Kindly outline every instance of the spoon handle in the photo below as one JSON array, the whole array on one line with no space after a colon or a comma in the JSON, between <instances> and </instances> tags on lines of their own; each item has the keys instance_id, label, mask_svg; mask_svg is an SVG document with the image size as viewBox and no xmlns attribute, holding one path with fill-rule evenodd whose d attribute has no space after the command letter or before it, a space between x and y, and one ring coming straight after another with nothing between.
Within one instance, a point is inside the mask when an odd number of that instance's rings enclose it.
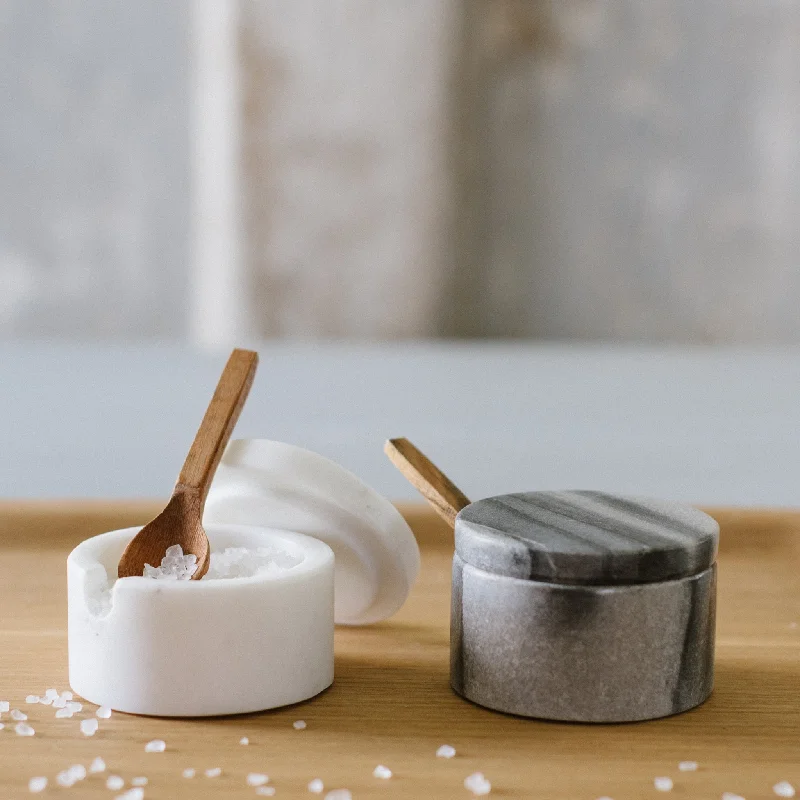
<instances>
[{"instance_id":1,"label":"spoon handle","mask_svg":"<svg viewBox=\"0 0 800 800\"><path fill-rule=\"evenodd\" d=\"M451 527L455 525L455 518L460 510L470 504L469 499L420 451L406 438L389 439L385 444L384 452L403 475L425 498L439 515L449 523Z\"/></svg>"},{"instance_id":2,"label":"spoon handle","mask_svg":"<svg viewBox=\"0 0 800 800\"><path fill-rule=\"evenodd\" d=\"M197 491L202 507L218 465L252 385L258 362L258 354L252 351L235 349L228 360L181 471L174 492Z\"/></svg>"}]
</instances>

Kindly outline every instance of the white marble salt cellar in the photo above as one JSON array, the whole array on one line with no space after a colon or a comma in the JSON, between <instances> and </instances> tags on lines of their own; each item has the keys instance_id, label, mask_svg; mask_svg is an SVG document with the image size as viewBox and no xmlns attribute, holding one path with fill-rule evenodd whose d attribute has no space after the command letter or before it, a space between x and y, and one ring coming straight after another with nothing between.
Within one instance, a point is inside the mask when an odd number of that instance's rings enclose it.
<instances>
[{"instance_id":1,"label":"white marble salt cellar","mask_svg":"<svg viewBox=\"0 0 800 800\"><path fill-rule=\"evenodd\" d=\"M316 454L291 445L263 440L238 440L229 444L209 493L203 524L214 553L230 547L275 550L283 567L250 576L186 581L131 577L115 581L119 558L138 528L102 533L83 542L68 557L68 624L70 685L77 694L96 704L131 713L161 716L206 716L260 711L310 699L333 683L333 623L368 624L388 617L402 606L419 571L419 551L412 532L394 506L346 470Z\"/></svg>"}]
</instances>

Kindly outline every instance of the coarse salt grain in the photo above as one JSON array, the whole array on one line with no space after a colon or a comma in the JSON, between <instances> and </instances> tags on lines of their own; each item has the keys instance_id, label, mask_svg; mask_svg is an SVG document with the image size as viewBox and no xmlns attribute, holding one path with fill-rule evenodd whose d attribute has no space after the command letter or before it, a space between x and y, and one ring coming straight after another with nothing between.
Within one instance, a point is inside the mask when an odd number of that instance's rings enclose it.
<instances>
[{"instance_id":1,"label":"coarse salt grain","mask_svg":"<svg viewBox=\"0 0 800 800\"><path fill-rule=\"evenodd\" d=\"M324 789L324 784L322 780L317 778L309 782L308 787L309 792L320 794Z\"/></svg>"},{"instance_id":2,"label":"coarse salt grain","mask_svg":"<svg viewBox=\"0 0 800 800\"><path fill-rule=\"evenodd\" d=\"M88 737L93 735L98 731L99 724L96 718L88 718L90 719L85 719L80 722L80 730L83 735Z\"/></svg>"},{"instance_id":3,"label":"coarse salt grain","mask_svg":"<svg viewBox=\"0 0 800 800\"><path fill-rule=\"evenodd\" d=\"M667 777L656 777L654 780L654 785L655 789L659 791L666 792L673 790L673 782L671 778Z\"/></svg>"},{"instance_id":4,"label":"coarse salt grain","mask_svg":"<svg viewBox=\"0 0 800 800\"><path fill-rule=\"evenodd\" d=\"M57 718L70 718L75 714L72 710L68 708L61 708L56 711L55 716Z\"/></svg>"},{"instance_id":5,"label":"coarse salt grain","mask_svg":"<svg viewBox=\"0 0 800 800\"><path fill-rule=\"evenodd\" d=\"M481 796L489 794L491 790L491 784L482 773L478 772L467 777L464 782L464 786L476 796Z\"/></svg>"},{"instance_id":6,"label":"coarse salt grain","mask_svg":"<svg viewBox=\"0 0 800 800\"><path fill-rule=\"evenodd\" d=\"M307 725L305 721L301 720L296 720L298 721L293 722L293 728L296 730L302 730L306 729Z\"/></svg>"},{"instance_id":7,"label":"coarse salt grain","mask_svg":"<svg viewBox=\"0 0 800 800\"><path fill-rule=\"evenodd\" d=\"M190 580L198 568L197 556L193 554L184 555L182 545L176 544L167 548L159 567L153 567L149 564L145 564L143 571L143 577L152 579L185 581Z\"/></svg>"},{"instance_id":8,"label":"coarse salt grain","mask_svg":"<svg viewBox=\"0 0 800 800\"><path fill-rule=\"evenodd\" d=\"M120 776L112 775L107 778L106 783L106 787L111 790L118 790L124 787L124 780Z\"/></svg>"},{"instance_id":9,"label":"coarse salt grain","mask_svg":"<svg viewBox=\"0 0 800 800\"><path fill-rule=\"evenodd\" d=\"M214 768L206 769L204 773L206 777L211 778L219 777L222 772L221 768L218 767Z\"/></svg>"},{"instance_id":10,"label":"coarse salt grain","mask_svg":"<svg viewBox=\"0 0 800 800\"><path fill-rule=\"evenodd\" d=\"M0 701L0 713L4 713L9 711L10 706L9 701L3 700L4 701Z\"/></svg>"},{"instance_id":11,"label":"coarse salt grain","mask_svg":"<svg viewBox=\"0 0 800 800\"><path fill-rule=\"evenodd\" d=\"M698 763L694 761L683 761L679 763L678 767L680 771L696 771L698 768Z\"/></svg>"},{"instance_id":12,"label":"coarse salt grain","mask_svg":"<svg viewBox=\"0 0 800 800\"><path fill-rule=\"evenodd\" d=\"M239 741L240 746L241 745L249 745L249 738L247 737L242 737Z\"/></svg>"},{"instance_id":13,"label":"coarse salt grain","mask_svg":"<svg viewBox=\"0 0 800 800\"><path fill-rule=\"evenodd\" d=\"M261 786L269 782L269 776L265 774L261 773L249 773L246 778L248 786L255 787Z\"/></svg>"},{"instance_id":14,"label":"coarse salt grain","mask_svg":"<svg viewBox=\"0 0 800 800\"><path fill-rule=\"evenodd\" d=\"M261 786L256 789L256 794L262 796L268 796L273 797L276 793L276 789L271 786Z\"/></svg>"},{"instance_id":15,"label":"coarse salt grain","mask_svg":"<svg viewBox=\"0 0 800 800\"><path fill-rule=\"evenodd\" d=\"M0 730L4 729L5 728L5 724L1 722L0 723Z\"/></svg>"},{"instance_id":16,"label":"coarse salt grain","mask_svg":"<svg viewBox=\"0 0 800 800\"><path fill-rule=\"evenodd\" d=\"M81 703L72 701L67 703L66 707L75 713L82 711L83 707Z\"/></svg>"},{"instance_id":17,"label":"coarse salt grain","mask_svg":"<svg viewBox=\"0 0 800 800\"><path fill-rule=\"evenodd\" d=\"M187 768L183 770L182 775L185 778L194 778L196 774L196 770L193 768Z\"/></svg>"},{"instance_id":18,"label":"coarse salt grain","mask_svg":"<svg viewBox=\"0 0 800 800\"><path fill-rule=\"evenodd\" d=\"M101 706L97 708L95 713L97 717L103 719L107 719L111 717L112 713L111 708L105 706Z\"/></svg>"},{"instance_id":19,"label":"coarse salt grain","mask_svg":"<svg viewBox=\"0 0 800 800\"><path fill-rule=\"evenodd\" d=\"M52 688L48 688L45 693L44 698L52 701L56 699L59 695L59 693L56 689Z\"/></svg>"},{"instance_id":20,"label":"coarse salt grain","mask_svg":"<svg viewBox=\"0 0 800 800\"><path fill-rule=\"evenodd\" d=\"M20 722L16 724L15 729L16 734L20 736L35 736L35 730L28 724L24 722Z\"/></svg>"},{"instance_id":21,"label":"coarse salt grain","mask_svg":"<svg viewBox=\"0 0 800 800\"><path fill-rule=\"evenodd\" d=\"M138 786L134 788L130 789L121 795L117 796L116 800L143 800L144 796L144 790Z\"/></svg>"},{"instance_id":22,"label":"coarse salt grain","mask_svg":"<svg viewBox=\"0 0 800 800\"><path fill-rule=\"evenodd\" d=\"M43 791L47 787L48 781L47 777L34 777L29 780L28 786L30 793L38 793Z\"/></svg>"},{"instance_id":23,"label":"coarse salt grain","mask_svg":"<svg viewBox=\"0 0 800 800\"><path fill-rule=\"evenodd\" d=\"M164 752L166 748L166 743L162 740L150 740L145 746L144 750L148 753L159 753Z\"/></svg>"},{"instance_id":24,"label":"coarse salt grain","mask_svg":"<svg viewBox=\"0 0 800 800\"><path fill-rule=\"evenodd\" d=\"M324 800L352 800L352 796L351 792L347 789L338 789L331 791L326 794Z\"/></svg>"},{"instance_id":25,"label":"coarse salt grain","mask_svg":"<svg viewBox=\"0 0 800 800\"><path fill-rule=\"evenodd\" d=\"M77 764L69 767L69 772L73 777L77 781L82 780L86 778L87 772L86 768L83 765Z\"/></svg>"},{"instance_id":26,"label":"coarse salt grain","mask_svg":"<svg viewBox=\"0 0 800 800\"><path fill-rule=\"evenodd\" d=\"M734 793L724 792L722 795L722 800L745 800L745 798Z\"/></svg>"},{"instance_id":27,"label":"coarse salt grain","mask_svg":"<svg viewBox=\"0 0 800 800\"><path fill-rule=\"evenodd\" d=\"M11 710L10 715L13 720L20 721L24 721L28 719L27 715L23 712L15 708Z\"/></svg>"},{"instance_id":28,"label":"coarse salt grain","mask_svg":"<svg viewBox=\"0 0 800 800\"><path fill-rule=\"evenodd\" d=\"M388 779L392 777L392 771L384 765L377 765L373 771L373 776L377 778L384 779Z\"/></svg>"},{"instance_id":29,"label":"coarse salt grain","mask_svg":"<svg viewBox=\"0 0 800 800\"><path fill-rule=\"evenodd\" d=\"M134 777L131 781L131 785L135 787L142 787L148 785L148 777Z\"/></svg>"},{"instance_id":30,"label":"coarse salt grain","mask_svg":"<svg viewBox=\"0 0 800 800\"><path fill-rule=\"evenodd\" d=\"M788 781L781 781L773 786L773 791L778 797L791 798L795 796L795 789Z\"/></svg>"},{"instance_id":31,"label":"coarse salt grain","mask_svg":"<svg viewBox=\"0 0 800 800\"><path fill-rule=\"evenodd\" d=\"M455 748L449 745L442 745L437 749L436 754L437 757L449 759L454 757L456 754Z\"/></svg>"},{"instance_id":32,"label":"coarse salt grain","mask_svg":"<svg viewBox=\"0 0 800 800\"><path fill-rule=\"evenodd\" d=\"M40 697L37 695L28 695L25 699L26 704L38 704L40 701Z\"/></svg>"},{"instance_id":33,"label":"coarse salt grain","mask_svg":"<svg viewBox=\"0 0 800 800\"><path fill-rule=\"evenodd\" d=\"M92 762L89 769L90 773L97 773L104 772L106 768L106 764L102 758L98 756Z\"/></svg>"},{"instance_id":34,"label":"coarse salt grain","mask_svg":"<svg viewBox=\"0 0 800 800\"><path fill-rule=\"evenodd\" d=\"M56 781L58 785L63 787L68 788L72 786L76 783L78 779L68 770L65 770L58 773L56 777Z\"/></svg>"},{"instance_id":35,"label":"coarse salt grain","mask_svg":"<svg viewBox=\"0 0 800 800\"><path fill-rule=\"evenodd\" d=\"M67 690L60 693L59 697L63 699L66 702L72 701L74 696L72 692Z\"/></svg>"}]
</instances>

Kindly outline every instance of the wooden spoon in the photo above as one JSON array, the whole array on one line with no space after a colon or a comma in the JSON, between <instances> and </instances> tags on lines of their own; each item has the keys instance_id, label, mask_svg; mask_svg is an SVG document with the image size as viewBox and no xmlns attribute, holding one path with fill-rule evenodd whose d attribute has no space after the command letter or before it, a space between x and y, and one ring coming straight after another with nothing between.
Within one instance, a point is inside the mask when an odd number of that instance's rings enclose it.
<instances>
[{"instance_id":1,"label":"wooden spoon","mask_svg":"<svg viewBox=\"0 0 800 800\"><path fill-rule=\"evenodd\" d=\"M419 450L406 438L388 439L383 449L391 461L404 476L425 498L439 515L454 528L455 519L460 510L470 504L469 499Z\"/></svg>"},{"instance_id":2,"label":"wooden spoon","mask_svg":"<svg viewBox=\"0 0 800 800\"><path fill-rule=\"evenodd\" d=\"M198 567L191 579L199 580L208 570L210 554L209 542L202 526L202 516L206 497L224 449L230 438L252 384L258 361L257 352L236 349L229 358L179 476L171 498L165 509L135 536L123 553L118 566L118 577L142 576L146 562L159 567L167 548L176 544L182 545L184 554L195 554Z\"/></svg>"}]
</instances>

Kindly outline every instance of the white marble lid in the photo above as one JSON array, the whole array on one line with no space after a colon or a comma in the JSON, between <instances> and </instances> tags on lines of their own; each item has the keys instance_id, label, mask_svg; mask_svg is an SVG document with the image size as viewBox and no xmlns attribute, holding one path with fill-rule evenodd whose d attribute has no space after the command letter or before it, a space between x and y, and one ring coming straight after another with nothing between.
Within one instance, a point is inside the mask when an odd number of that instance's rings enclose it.
<instances>
[{"instance_id":1,"label":"white marble lid","mask_svg":"<svg viewBox=\"0 0 800 800\"><path fill-rule=\"evenodd\" d=\"M413 533L393 504L342 467L320 455L293 445L262 439L232 440L223 456L206 502L204 522L250 525L288 530L312 536L328 544L335 553L335 621L341 624L362 625L380 621L394 614L404 603L419 571L420 553Z\"/></svg>"}]
</instances>

